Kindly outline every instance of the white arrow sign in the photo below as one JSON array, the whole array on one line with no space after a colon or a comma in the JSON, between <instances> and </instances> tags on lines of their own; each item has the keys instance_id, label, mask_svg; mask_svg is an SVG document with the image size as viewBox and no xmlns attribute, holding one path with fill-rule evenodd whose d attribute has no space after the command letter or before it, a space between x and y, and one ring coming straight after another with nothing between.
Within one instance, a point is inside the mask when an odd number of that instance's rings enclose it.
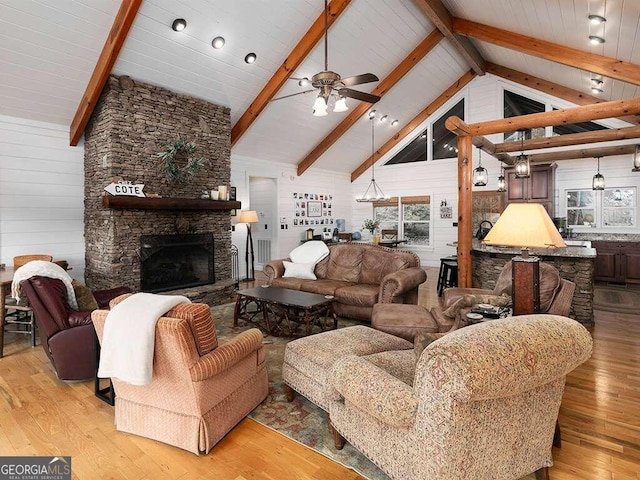
<instances>
[{"instance_id":1,"label":"white arrow sign","mask_svg":"<svg viewBox=\"0 0 640 480\"><path fill-rule=\"evenodd\" d=\"M121 183L112 183L103 189L112 195L117 196L128 196L145 197L143 190L145 186L144 184L133 184L125 183L119 182Z\"/></svg>"}]
</instances>

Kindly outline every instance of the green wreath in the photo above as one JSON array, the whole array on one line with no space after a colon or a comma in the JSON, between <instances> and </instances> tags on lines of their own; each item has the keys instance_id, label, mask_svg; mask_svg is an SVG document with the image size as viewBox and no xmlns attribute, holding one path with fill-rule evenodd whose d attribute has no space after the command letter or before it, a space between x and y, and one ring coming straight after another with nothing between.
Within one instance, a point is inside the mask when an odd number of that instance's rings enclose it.
<instances>
[{"instance_id":1,"label":"green wreath","mask_svg":"<svg viewBox=\"0 0 640 480\"><path fill-rule=\"evenodd\" d=\"M165 150L157 154L162 161L160 168L171 181L182 183L189 183L193 178L205 164L205 159L195 156L197 149L195 142L189 142L181 137L178 140L167 145Z\"/></svg>"}]
</instances>

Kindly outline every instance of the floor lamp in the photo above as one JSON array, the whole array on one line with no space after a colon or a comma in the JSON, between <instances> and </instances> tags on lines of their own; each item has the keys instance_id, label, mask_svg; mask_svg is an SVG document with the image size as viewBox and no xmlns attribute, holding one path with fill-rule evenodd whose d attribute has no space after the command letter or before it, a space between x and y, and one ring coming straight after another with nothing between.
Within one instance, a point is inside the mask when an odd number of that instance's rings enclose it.
<instances>
[{"instance_id":1,"label":"floor lamp","mask_svg":"<svg viewBox=\"0 0 640 480\"><path fill-rule=\"evenodd\" d=\"M256 223L259 221L258 216L256 211L248 210L240 212L239 220L238 223L247 223L247 235L245 255L246 267L246 281L254 280L255 271L254 270L254 252L251 231L251 223ZM249 254L251 256L251 260L249 264Z\"/></svg>"},{"instance_id":2,"label":"floor lamp","mask_svg":"<svg viewBox=\"0 0 640 480\"><path fill-rule=\"evenodd\" d=\"M522 247L521 256L514 257L512 261L512 285L513 315L522 315L540 312L539 257L529 255L529 248L557 248L566 247L565 243L543 205L535 203L513 203L508 205L482 242L486 245Z\"/></svg>"}]
</instances>

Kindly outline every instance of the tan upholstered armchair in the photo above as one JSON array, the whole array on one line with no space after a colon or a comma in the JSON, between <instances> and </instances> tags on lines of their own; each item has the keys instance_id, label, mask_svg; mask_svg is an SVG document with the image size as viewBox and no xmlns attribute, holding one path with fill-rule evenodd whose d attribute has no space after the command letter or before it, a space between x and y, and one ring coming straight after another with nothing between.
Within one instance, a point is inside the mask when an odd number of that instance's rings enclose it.
<instances>
[{"instance_id":1,"label":"tan upholstered armchair","mask_svg":"<svg viewBox=\"0 0 640 480\"><path fill-rule=\"evenodd\" d=\"M178 305L157 321L156 330L152 382L144 386L135 386L113 378L115 393L115 421L117 430L139 435L170 444L197 454L201 452L208 453L213 446L265 398L268 392L268 381L261 332L255 328L241 333L227 343L218 345L214 324L208 305L194 303ZM93 311L92 318L99 339L102 339L107 310Z\"/></svg>"},{"instance_id":2,"label":"tan upholstered armchair","mask_svg":"<svg viewBox=\"0 0 640 480\"><path fill-rule=\"evenodd\" d=\"M478 479L514 480L536 471L536 478L548 478L548 467L552 465L552 440L565 383L565 375L590 357L592 346L590 334L576 321L560 316L537 314L492 321L457 330L429 344L419 357L412 383L408 384L362 357L348 356L337 361L331 371L329 412L332 425L338 433L364 454L395 480L437 479L442 480Z\"/></svg>"}]
</instances>

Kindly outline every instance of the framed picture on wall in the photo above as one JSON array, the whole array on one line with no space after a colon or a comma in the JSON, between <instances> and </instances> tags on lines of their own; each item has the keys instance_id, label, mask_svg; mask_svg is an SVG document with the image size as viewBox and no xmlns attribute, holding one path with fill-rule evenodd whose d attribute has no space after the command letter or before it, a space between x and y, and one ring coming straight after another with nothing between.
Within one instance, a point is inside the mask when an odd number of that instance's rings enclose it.
<instances>
[{"instance_id":1,"label":"framed picture on wall","mask_svg":"<svg viewBox=\"0 0 640 480\"><path fill-rule=\"evenodd\" d=\"M230 188L229 195L229 200L232 201L236 201L236 187L231 186Z\"/></svg>"},{"instance_id":2,"label":"framed picture on wall","mask_svg":"<svg viewBox=\"0 0 640 480\"><path fill-rule=\"evenodd\" d=\"M322 202L318 201L308 201L307 204L307 217L321 217L322 215Z\"/></svg>"}]
</instances>

